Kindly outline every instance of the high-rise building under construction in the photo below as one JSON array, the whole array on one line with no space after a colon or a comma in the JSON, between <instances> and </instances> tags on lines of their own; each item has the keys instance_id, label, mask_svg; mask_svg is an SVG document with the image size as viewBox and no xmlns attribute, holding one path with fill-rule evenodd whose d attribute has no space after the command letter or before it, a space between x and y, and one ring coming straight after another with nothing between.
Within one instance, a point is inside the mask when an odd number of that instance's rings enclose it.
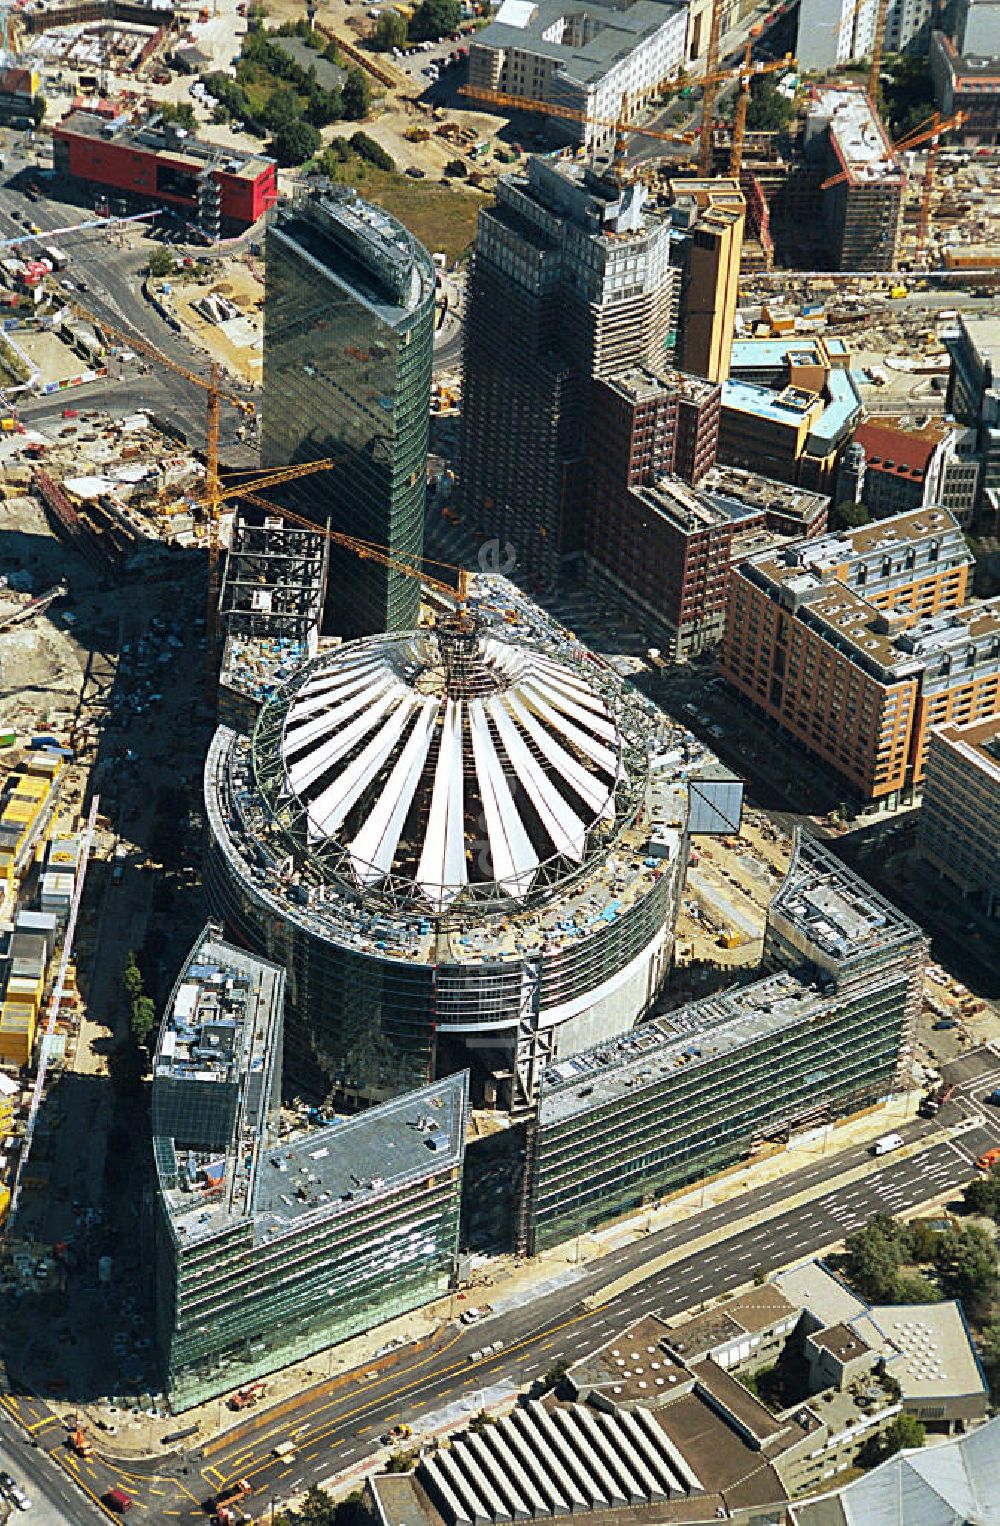
<instances>
[{"instance_id":1,"label":"high-rise building under construction","mask_svg":"<svg viewBox=\"0 0 1000 1526\"><path fill-rule=\"evenodd\" d=\"M276 467L328 457L336 459L334 470L307 477L285 489L288 502L313 521L385 547L408 563L422 557L430 392L433 350L434 272L430 256L401 224L348 189L323 183L319 188L299 188L291 205L275 210L266 235L267 279L264 314L264 390L262 452L265 466ZM331 548L325 626L341 634L360 635L416 626L420 584L405 573L356 557L349 549Z\"/></svg>"},{"instance_id":2,"label":"high-rise building under construction","mask_svg":"<svg viewBox=\"0 0 1000 1526\"><path fill-rule=\"evenodd\" d=\"M463 500L469 524L510 545L520 567L539 585L552 585L566 563L582 553L586 501L586 446L593 380L613 377L638 365L661 365L676 328L676 271L670 266L670 224L646 215L640 182L623 188L574 162L536 159L498 183L496 205L480 214L465 325L463 414L460 456Z\"/></svg>"}]
</instances>

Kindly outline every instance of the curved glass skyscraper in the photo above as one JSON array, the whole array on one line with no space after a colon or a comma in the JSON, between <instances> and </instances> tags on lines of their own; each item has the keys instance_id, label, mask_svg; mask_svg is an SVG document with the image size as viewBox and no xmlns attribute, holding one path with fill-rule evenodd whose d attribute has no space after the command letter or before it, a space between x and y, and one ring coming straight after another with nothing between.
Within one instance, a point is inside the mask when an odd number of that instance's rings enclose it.
<instances>
[{"instance_id":1,"label":"curved glass skyscraper","mask_svg":"<svg viewBox=\"0 0 1000 1526\"><path fill-rule=\"evenodd\" d=\"M297 189L292 203L275 209L267 230L264 344L263 464L271 468L327 457L339 459L336 468L285 487L285 502L317 523L385 547L407 562L422 556L430 391L433 350L435 274L430 255L394 217L360 199L352 189L323 183ZM331 554L325 628L349 636L413 628L418 620L419 582L335 546Z\"/></svg>"}]
</instances>

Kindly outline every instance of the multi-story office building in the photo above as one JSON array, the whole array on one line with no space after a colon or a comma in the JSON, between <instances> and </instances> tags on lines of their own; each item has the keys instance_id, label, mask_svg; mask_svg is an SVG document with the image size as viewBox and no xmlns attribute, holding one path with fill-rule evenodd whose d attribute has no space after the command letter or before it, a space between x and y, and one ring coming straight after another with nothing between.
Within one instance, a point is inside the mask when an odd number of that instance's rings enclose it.
<instances>
[{"instance_id":1,"label":"multi-story office building","mask_svg":"<svg viewBox=\"0 0 1000 1526\"><path fill-rule=\"evenodd\" d=\"M524 171L500 179L495 206L480 213L464 330L464 382L460 454L462 499L467 520L483 535L509 545L526 575L539 585L552 586L566 563L582 554L587 496L585 467L595 379L610 379L637 366L661 364L676 321L675 272L670 265L670 226L646 214L641 183L621 188L573 162L532 158Z\"/></svg>"},{"instance_id":2,"label":"multi-story office building","mask_svg":"<svg viewBox=\"0 0 1000 1526\"><path fill-rule=\"evenodd\" d=\"M963 115L962 125L955 132L956 140L967 148L996 146L1000 141L1000 48L994 48L992 52L982 53L973 48L957 46L946 33L935 31L932 35L930 53L930 69L936 104L943 115L950 116L960 111Z\"/></svg>"},{"instance_id":3,"label":"multi-story office building","mask_svg":"<svg viewBox=\"0 0 1000 1526\"><path fill-rule=\"evenodd\" d=\"M831 268L845 270L892 270L896 262L905 178L882 123L866 91L856 87L826 87L816 91L807 116L804 144L807 157L820 165L827 189L821 191L820 210L826 236L827 259Z\"/></svg>"},{"instance_id":4,"label":"multi-story office building","mask_svg":"<svg viewBox=\"0 0 1000 1526\"><path fill-rule=\"evenodd\" d=\"M285 971L225 943L211 926L198 938L169 1000L154 1060L152 1090L153 1145L157 1176L156 1255L157 1334L172 1408L187 1408L425 1303L446 1289L455 1269L466 1120L466 1079L463 1073L356 1117L285 1138L278 1133Z\"/></svg>"},{"instance_id":5,"label":"multi-story office building","mask_svg":"<svg viewBox=\"0 0 1000 1526\"><path fill-rule=\"evenodd\" d=\"M862 503L874 518L884 518L925 505L946 507L965 529L974 518L980 469L976 432L969 428L947 426L935 419L916 427L906 420L881 419L860 424L839 465L835 501Z\"/></svg>"},{"instance_id":6,"label":"multi-story office building","mask_svg":"<svg viewBox=\"0 0 1000 1526\"><path fill-rule=\"evenodd\" d=\"M252 737L220 727L205 764L209 904L237 939L287 967L289 984L288 1069L324 1085L347 1107L383 1100L469 1066L477 1102L517 1111L531 1106L539 1056L566 1055L631 1027L657 997L669 967L675 916L686 862L687 793L678 769L655 766L656 722L611 669L596 666L548 628L514 641L502 613L471 632L438 628L347 644L303 664L263 706Z\"/></svg>"},{"instance_id":7,"label":"multi-story office building","mask_svg":"<svg viewBox=\"0 0 1000 1526\"><path fill-rule=\"evenodd\" d=\"M695 485L715 465L721 408L721 388L715 383L665 367L638 366L594 385L588 469L591 482L593 511L599 520L605 511L607 493L641 485L663 474L674 474Z\"/></svg>"},{"instance_id":8,"label":"multi-story office building","mask_svg":"<svg viewBox=\"0 0 1000 1526\"><path fill-rule=\"evenodd\" d=\"M780 969L754 983L698 1002L653 1020L623 1038L551 1067L543 1076L537 1127L528 1164L534 1246L540 1250L733 1164L765 1141L782 1139L874 1103L894 1090L908 1070L921 998L926 942L919 929L815 840L799 839L787 875L769 910L764 955Z\"/></svg>"},{"instance_id":9,"label":"multi-story office building","mask_svg":"<svg viewBox=\"0 0 1000 1526\"><path fill-rule=\"evenodd\" d=\"M960 313L957 333L947 341L951 360L946 406L960 423L975 429L980 468L977 509L988 527L1000 526L1000 318L984 313Z\"/></svg>"},{"instance_id":10,"label":"multi-story office building","mask_svg":"<svg viewBox=\"0 0 1000 1526\"><path fill-rule=\"evenodd\" d=\"M722 665L726 678L765 714L849 781L862 797L893 803L922 782L929 729L950 720L986 720L1000 711L1000 601L964 604L973 559L956 522L945 510L925 507L915 512L748 560L732 574Z\"/></svg>"},{"instance_id":11,"label":"multi-story office building","mask_svg":"<svg viewBox=\"0 0 1000 1526\"><path fill-rule=\"evenodd\" d=\"M1000 714L987 720L969 724L947 724L931 731L918 829L918 844L922 855L959 888L963 895L977 899L988 915L1000 917Z\"/></svg>"},{"instance_id":12,"label":"multi-story office building","mask_svg":"<svg viewBox=\"0 0 1000 1526\"><path fill-rule=\"evenodd\" d=\"M274 211L266 236L267 278L264 314L262 458L266 466L277 467L329 457L338 460L334 470L302 479L282 490L298 511L318 523L386 547L402 561L418 563L422 555L433 338L435 274L430 256L398 221L345 188L325 184L297 187L292 203ZM410 628L417 622L419 584L412 578L334 546L329 563L326 627L347 636Z\"/></svg>"},{"instance_id":13,"label":"multi-story office building","mask_svg":"<svg viewBox=\"0 0 1000 1526\"><path fill-rule=\"evenodd\" d=\"M822 533L825 528L829 498L735 469L712 467L694 487L676 475L648 473L624 479L617 461L595 426L591 466L593 511L588 520L587 572L643 606L668 656L680 661L720 641L724 632L730 567L748 555L780 545L784 540Z\"/></svg>"},{"instance_id":14,"label":"multi-story office building","mask_svg":"<svg viewBox=\"0 0 1000 1526\"><path fill-rule=\"evenodd\" d=\"M798 15L797 39L794 50L800 67L811 72L830 70L870 57L880 8L875 0L801 0ZM936 13L933 0L888 0L884 22L883 45L885 53L908 52L924 55L929 47L932 21Z\"/></svg>"},{"instance_id":15,"label":"multi-story office building","mask_svg":"<svg viewBox=\"0 0 1000 1526\"><path fill-rule=\"evenodd\" d=\"M954 12L953 39L960 53L988 57L1000 57L1000 4L995 0L956 0Z\"/></svg>"},{"instance_id":16,"label":"multi-story office building","mask_svg":"<svg viewBox=\"0 0 1000 1526\"><path fill-rule=\"evenodd\" d=\"M614 125L624 106L631 114L655 99L659 85L675 77L684 64L687 11L685 0L634 0L620 7L607 0L583 0L569 10L558 0L539 0L538 4L506 0L493 21L476 35L470 49L469 88L474 95L477 87L512 94L538 102L542 112L547 101L579 114L579 119L552 117L549 123L561 136L590 150L611 144Z\"/></svg>"},{"instance_id":17,"label":"multi-story office building","mask_svg":"<svg viewBox=\"0 0 1000 1526\"><path fill-rule=\"evenodd\" d=\"M718 383L729 377L746 209L745 199L737 179L714 178L705 180L671 182L671 215L676 231L672 257L681 269L680 317L676 353L679 367Z\"/></svg>"}]
</instances>

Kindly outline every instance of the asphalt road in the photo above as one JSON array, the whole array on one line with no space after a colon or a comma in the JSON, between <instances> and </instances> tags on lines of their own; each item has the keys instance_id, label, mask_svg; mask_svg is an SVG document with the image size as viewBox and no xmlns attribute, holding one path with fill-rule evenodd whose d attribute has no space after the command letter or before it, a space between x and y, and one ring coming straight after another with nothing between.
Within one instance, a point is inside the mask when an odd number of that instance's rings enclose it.
<instances>
[{"instance_id":1,"label":"asphalt road","mask_svg":"<svg viewBox=\"0 0 1000 1526\"><path fill-rule=\"evenodd\" d=\"M97 318L126 333L135 332L178 364L207 378L209 366L204 352L168 327L141 294L141 273L151 248L147 241L126 242L121 248L107 229L60 236L59 241L71 261L63 276L79 288L67 296ZM127 366L111 364L111 379L73 389L73 402L124 412L148 408L162 415L184 432L192 448L203 447L205 432L205 392L176 373L153 364L129 362ZM96 216L85 202L58 200L58 184L44 183L45 193L40 201L30 202L21 188L25 166L34 162L9 147L6 154L6 180L0 186L0 241L25 235L28 229L11 215L14 210L43 229L39 239L44 242L45 232ZM66 402L65 394L19 403L19 412L25 420L42 420L59 415ZM245 450L236 441L237 414L223 406L220 418L220 442L228 457L241 462Z\"/></svg>"},{"instance_id":2,"label":"asphalt road","mask_svg":"<svg viewBox=\"0 0 1000 1526\"><path fill-rule=\"evenodd\" d=\"M749 1280L757 1266L773 1269L813 1254L842 1238L876 1211L900 1212L947 1194L971 1177L975 1156L1000 1140L1000 1120L982 1099L1000 1079L1000 1055L984 1048L963 1056L947 1073L959 1083L956 1097L934 1121L917 1120L901 1129L906 1140L927 1145L910 1157L889 1156L878 1166L863 1146L809 1160L794 1177L764 1186L588 1263L584 1236L582 1263L569 1266L530 1296L501 1307L494 1318L471 1329L448 1325L422 1354L403 1353L397 1365L371 1379L363 1371L304 1391L272 1418L264 1411L210 1445L186 1456L121 1466L99 1457L83 1465L66 1453L62 1429L40 1399L23 1398L18 1406L39 1437L93 1499L113 1483L125 1488L147 1520L161 1522L192 1516L223 1484L246 1477L255 1491L247 1507L255 1512L307 1486L360 1466L377 1450L379 1435L402 1420L425 1432L446 1415L478 1410L494 1390L527 1388L557 1362L574 1360L640 1315L653 1310L671 1318ZM681 1257L666 1269L601 1301L601 1292L624 1275L707 1234L713 1237L710 1251ZM805 1188L815 1193L811 1203L763 1219L763 1213ZM472 1353L501 1336L505 1348L487 1359L471 1360ZM299 1449L292 1460L273 1457L273 1447L294 1437ZM862 1177L846 1182L837 1179L857 1168L868 1168ZM956 1137L941 1138L949 1125Z\"/></svg>"},{"instance_id":3,"label":"asphalt road","mask_svg":"<svg viewBox=\"0 0 1000 1526\"><path fill-rule=\"evenodd\" d=\"M0 1407L0 1471L8 1472L24 1490L31 1503L23 1518L34 1526L61 1526L65 1523L98 1518L101 1513L83 1500L79 1491L65 1472L41 1448L35 1449L21 1429L14 1424L6 1410ZM15 1507L10 1516L11 1523L22 1519L21 1513ZM4 1507L0 1504L0 1519Z\"/></svg>"}]
</instances>

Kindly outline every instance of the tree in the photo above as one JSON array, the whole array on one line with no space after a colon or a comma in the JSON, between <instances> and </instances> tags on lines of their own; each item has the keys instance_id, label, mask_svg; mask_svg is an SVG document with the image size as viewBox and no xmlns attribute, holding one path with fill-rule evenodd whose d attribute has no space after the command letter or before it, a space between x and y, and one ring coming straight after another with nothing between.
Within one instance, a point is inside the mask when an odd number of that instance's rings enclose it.
<instances>
[{"instance_id":1,"label":"tree","mask_svg":"<svg viewBox=\"0 0 1000 1526\"><path fill-rule=\"evenodd\" d=\"M874 1302L887 1303L895 1301L900 1259L900 1249L892 1220L886 1215L875 1215L866 1226L846 1238L847 1263L845 1269L849 1280L862 1294Z\"/></svg>"},{"instance_id":2,"label":"tree","mask_svg":"<svg viewBox=\"0 0 1000 1526\"><path fill-rule=\"evenodd\" d=\"M299 96L290 85L281 84L272 93L263 111L262 118L267 128L276 133L299 119L302 114L302 106Z\"/></svg>"},{"instance_id":3,"label":"tree","mask_svg":"<svg viewBox=\"0 0 1000 1526\"><path fill-rule=\"evenodd\" d=\"M409 29L411 37L415 40L435 39L455 31L461 20L461 9L460 0L422 0L411 20Z\"/></svg>"},{"instance_id":4,"label":"tree","mask_svg":"<svg viewBox=\"0 0 1000 1526\"><path fill-rule=\"evenodd\" d=\"M394 47L402 48L408 40L408 26L405 17L395 10L385 10L379 16L375 39L377 47L382 51L389 52Z\"/></svg>"},{"instance_id":5,"label":"tree","mask_svg":"<svg viewBox=\"0 0 1000 1526\"><path fill-rule=\"evenodd\" d=\"M944 1290L951 1296L964 1299L973 1299L990 1291L997 1279L997 1260L992 1235L979 1225L968 1223L953 1226L940 1236L935 1256L936 1267Z\"/></svg>"},{"instance_id":6,"label":"tree","mask_svg":"<svg viewBox=\"0 0 1000 1526\"><path fill-rule=\"evenodd\" d=\"M919 1274L898 1276L895 1288L895 1301L901 1304L911 1304L934 1303L942 1300L942 1295L939 1289L927 1278Z\"/></svg>"},{"instance_id":7,"label":"tree","mask_svg":"<svg viewBox=\"0 0 1000 1526\"><path fill-rule=\"evenodd\" d=\"M883 1457L890 1457L901 1450L919 1448L925 1444L925 1426L911 1414L903 1413L896 1416L883 1435Z\"/></svg>"},{"instance_id":8,"label":"tree","mask_svg":"<svg viewBox=\"0 0 1000 1526\"><path fill-rule=\"evenodd\" d=\"M928 1219L915 1219L908 1224L909 1259L914 1262L933 1262L941 1230L934 1228Z\"/></svg>"},{"instance_id":9,"label":"tree","mask_svg":"<svg viewBox=\"0 0 1000 1526\"><path fill-rule=\"evenodd\" d=\"M156 1013L154 1004L151 998L145 995L138 995L133 999L131 1013L131 1033L137 1046L142 1046L156 1027Z\"/></svg>"},{"instance_id":10,"label":"tree","mask_svg":"<svg viewBox=\"0 0 1000 1526\"><path fill-rule=\"evenodd\" d=\"M777 132L785 128L794 115L794 105L777 88L769 76L760 76L751 82L746 125L749 131Z\"/></svg>"},{"instance_id":11,"label":"tree","mask_svg":"<svg viewBox=\"0 0 1000 1526\"><path fill-rule=\"evenodd\" d=\"M347 73L342 89L343 113L350 120L360 120L367 116L370 109L370 87L367 77L360 68L350 68Z\"/></svg>"},{"instance_id":12,"label":"tree","mask_svg":"<svg viewBox=\"0 0 1000 1526\"><path fill-rule=\"evenodd\" d=\"M31 105L31 113L36 128L40 127L45 117L47 106L46 98L43 95L39 94L33 98Z\"/></svg>"},{"instance_id":13,"label":"tree","mask_svg":"<svg viewBox=\"0 0 1000 1526\"><path fill-rule=\"evenodd\" d=\"M340 119L345 115L342 91L338 88L327 91L317 86L311 91L306 112L307 120L319 129Z\"/></svg>"},{"instance_id":14,"label":"tree","mask_svg":"<svg viewBox=\"0 0 1000 1526\"><path fill-rule=\"evenodd\" d=\"M982 1362L994 1393L1000 1385L1000 1321L993 1321L984 1327L981 1338L980 1347Z\"/></svg>"},{"instance_id":15,"label":"tree","mask_svg":"<svg viewBox=\"0 0 1000 1526\"><path fill-rule=\"evenodd\" d=\"M175 269L175 261L173 256L167 248L159 247L150 252L147 268L149 275L154 278L161 278L171 275Z\"/></svg>"},{"instance_id":16,"label":"tree","mask_svg":"<svg viewBox=\"0 0 1000 1526\"><path fill-rule=\"evenodd\" d=\"M964 1205L969 1212L1000 1220L1000 1165L994 1165L988 1173L976 1177L965 1188L963 1194Z\"/></svg>"},{"instance_id":17,"label":"tree","mask_svg":"<svg viewBox=\"0 0 1000 1526\"><path fill-rule=\"evenodd\" d=\"M138 966L134 951L130 950L127 955L122 977L123 986L129 998L133 1000L142 994L143 988L143 978Z\"/></svg>"},{"instance_id":18,"label":"tree","mask_svg":"<svg viewBox=\"0 0 1000 1526\"><path fill-rule=\"evenodd\" d=\"M272 140L274 153L279 165L290 166L302 163L317 151L321 143L321 137L317 128L302 119L291 123L275 132Z\"/></svg>"},{"instance_id":19,"label":"tree","mask_svg":"<svg viewBox=\"0 0 1000 1526\"><path fill-rule=\"evenodd\" d=\"M379 168L391 172L395 171L396 166L395 162L385 149L374 139L359 129L353 133L349 141L351 147L358 156Z\"/></svg>"},{"instance_id":20,"label":"tree","mask_svg":"<svg viewBox=\"0 0 1000 1526\"><path fill-rule=\"evenodd\" d=\"M847 499L836 505L832 517L834 528L851 529L870 522L870 516L868 508L862 503Z\"/></svg>"},{"instance_id":21,"label":"tree","mask_svg":"<svg viewBox=\"0 0 1000 1526\"><path fill-rule=\"evenodd\" d=\"M158 105L159 114L164 122L174 123L191 132L196 126L196 120L193 105L189 102L163 102Z\"/></svg>"}]
</instances>

